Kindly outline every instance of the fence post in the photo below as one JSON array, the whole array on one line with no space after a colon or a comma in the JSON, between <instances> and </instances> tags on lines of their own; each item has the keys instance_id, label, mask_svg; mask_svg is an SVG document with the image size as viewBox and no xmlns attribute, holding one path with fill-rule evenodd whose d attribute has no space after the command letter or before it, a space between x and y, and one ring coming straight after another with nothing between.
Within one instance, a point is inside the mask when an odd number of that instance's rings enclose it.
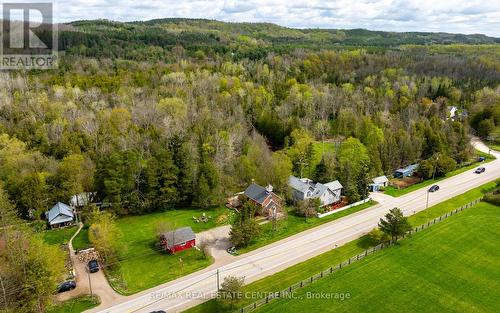
<instances>
[{"instance_id":1,"label":"fence post","mask_svg":"<svg viewBox=\"0 0 500 313\"><path fill-rule=\"evenodd\" d=\"M343 268L342 267L342 263L339 264L339 269Z\"/></svg>"},{"instance_id":2,"label":"fence post","mask_svg":"<svg viewBox=\"0 0 500 313\"><path fill-rule=\"evenodd\" d=\"M351 258L349 258L348 263L349 265L351 262Z\"/></svg>"},{"instance_id":3,"label":"fence post","mask_svg":"<svg viewBox=\"0 0 500 313\"><path fill-rule=\"evenodd\" d=\"M330 273L333 273L333 267L330 267Z\"/></svg>"},{"instance_id":4,"label":"fence post","mask_svg":"<svg viewBox=\"0 0 500 313\"><path fill-rule=\"evenodd\" d=\"M368 252L368 250L365 250L365 258L367 256Z\"/></svg>"}]
</instances>

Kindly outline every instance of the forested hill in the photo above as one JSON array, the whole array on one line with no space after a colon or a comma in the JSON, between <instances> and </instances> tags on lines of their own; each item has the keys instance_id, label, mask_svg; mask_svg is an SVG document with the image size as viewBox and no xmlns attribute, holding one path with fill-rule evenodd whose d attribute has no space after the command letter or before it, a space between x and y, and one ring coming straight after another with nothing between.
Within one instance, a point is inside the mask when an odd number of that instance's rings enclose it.
<instances>
[{"instance_id":1,"label":"forested hill","mask_svg":"<svg viewBox=\"0 0 500 313\"><path fill-rule=\"evenodd\" d=\"M366 49L379 50L410 44L419 45L442 44L490 44L499 43L500 39L478 34L471 35L421 32L393 32L373 31L362 29L343 30L329 29L292 29L268 23L227 23L213 20L191 19L159 19L141 22L116 22L104 20L76 21L64 26L61 35L61 49L69 52L91 56L121 57L135 60L145 55L149 58L163 55L163 49L170 49L179 44L190 53L231 53L235 59L245 58L256 59L264 57L270 52L290 52L297 48L314 49L333 49L364 46ZM145 54L140 52L141 49L147 50Z\"/></svg>"}]
</instances>

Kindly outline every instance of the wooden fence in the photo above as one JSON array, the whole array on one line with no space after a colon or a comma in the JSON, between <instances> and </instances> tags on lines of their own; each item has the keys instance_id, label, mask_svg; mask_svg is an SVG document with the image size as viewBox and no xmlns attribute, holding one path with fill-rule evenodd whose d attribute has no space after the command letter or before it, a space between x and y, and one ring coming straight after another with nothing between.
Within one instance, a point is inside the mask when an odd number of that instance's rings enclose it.
<instances>
[{"instance_id":1,"label":"wooden fence","mask_svg":"<svg viewBox=\"0 0 500 313\"><path fill-rule=\"evenodd\" d=\"M345 261L335 265L312 276L296 283L281 291L269 294L264 298L258 300L244 307L237 310L236 312L243 313L251 312L275 299L284 298L291 298L293 291L306 286L317 280L336 272L343 268L372 254L378 251L386 248L394 244L398 240L402 239L429 227L439 222L479 203L483 199L482 198L473 201L459 208L445 214L430 221L411 230L405 234L397 238L393 241L385 242L368 249L361 253Z\"/></svg>"}]
</instances>

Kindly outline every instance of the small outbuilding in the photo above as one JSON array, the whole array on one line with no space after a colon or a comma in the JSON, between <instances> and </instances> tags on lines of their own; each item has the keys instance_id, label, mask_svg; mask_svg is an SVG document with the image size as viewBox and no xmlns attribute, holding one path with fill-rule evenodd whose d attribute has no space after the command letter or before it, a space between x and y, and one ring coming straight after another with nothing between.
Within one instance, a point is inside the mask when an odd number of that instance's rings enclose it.
<instances>
[{"instance_id":1,"label":"small outbuilding","mask_svg":"<svg viewBox=\"0 0 500 313\"><path fill-rule=\"evenodd\" d=\"M59 202L51 208L46 214L50 227L53 228L61 227L71 225L74 221L75 215L73 209L69 206L63 203Z\"/></svg>"},{"instance_id":2,"label":"small outbuilding","mask_svg":"<svg viewBox=\"0 0 500 313\"><path fill-rule=\"evenodd\" d=\"M70 205L75 208L80 208L92 203L92 199L94 198L96 193L94 192L83 192L85 193L80 193L72 196L70 200Z\"/></svg>"},{"instance_id":3,"label":"small outbuilding","mask_svg":"<svg viewBox=\"0 0 500 313\"><path fill-rule=\"evenodd\" d=\"M388 178L384 175L382 176L376 177L372 179L372 183L369 185L369 189L371 192L375 192L380 190L381 187L385 187L384 188L388 186L389 182Z\"/></svg>"},{"instance_id":4,"label":"small outbuilding","mask_svg":"<svg viewBox=\"0 0 500 313\"><path fill-rule=\"evenodd\" d=\"M166 251L173 253L179 252L193 247L196 245L196 234L192 231L191 227L184 227L168 232L162 233L160 236L160 246Z\"/></svg>"}]
</instances>

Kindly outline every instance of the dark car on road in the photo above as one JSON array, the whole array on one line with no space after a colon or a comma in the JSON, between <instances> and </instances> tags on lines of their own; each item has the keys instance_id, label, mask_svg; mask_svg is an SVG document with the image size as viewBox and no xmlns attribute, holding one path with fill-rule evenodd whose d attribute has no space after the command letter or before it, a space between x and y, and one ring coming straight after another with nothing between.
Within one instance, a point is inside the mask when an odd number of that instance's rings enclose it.
<instances>
[{"instance_id":1,"label":"dark car on road","mask_svg":"<svg viewBox=\"0 0 500 313\"><path fill-rule=\"evenodd\" d=\"M98 264L97 260L92 260L88 262L88 269L90 273L94 273L99 271L99 262Z\"/></svg>"},{"instance_id":2,"label":"dark car on road","mask_svg":"<svg viewBox=\"0 0 500 313\"><path fill-rule=\"evenodd\" d=\"M157 311L153 311L149 313L167 313L165 311L161 310Z\"/></svg>"},{"instance_id":3,"label":"dark car on road","mask_svg":"<svg viewBox=\"0 0 500 313\"><path fill-rule=\"evenodd\" d=\"M440 187L438 185L434 185L430 187L428 191L430 192L434 192L439 190Z\"/></svg>"},{"instance_id":4,"label":"dark car on road","mask_svg":"<svg viewBox=\"0 0 500 313\"><path fill-rule=\"evenodd\" d=\"M484 172L485 172L485 168L484 167L480 167L476 169L475 172L476 174L480 174Z\"/></svg>"},{"instance_id":5,"label":"dark car on road","mask_svg":"<svg viewBox=\"0 0 500 313\"><path fill-rule=\"evenodd\" d=\"M74 281L68 281L64 282L58 286L57 292L60 293L64 292L69 291L76 288L76 282Z\"/></svg>"}]
</instances>

